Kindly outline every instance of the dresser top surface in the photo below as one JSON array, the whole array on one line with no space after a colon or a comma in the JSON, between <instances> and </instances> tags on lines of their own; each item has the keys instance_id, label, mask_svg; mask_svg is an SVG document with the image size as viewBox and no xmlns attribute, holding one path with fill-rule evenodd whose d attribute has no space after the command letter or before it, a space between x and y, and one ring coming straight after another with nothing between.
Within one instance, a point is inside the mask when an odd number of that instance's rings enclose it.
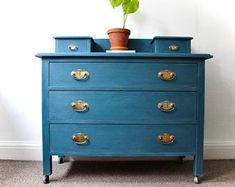
<instances>
[{"instance_id":1,"label":"dresser top surface","mask_svg":"<svg viewBox=\"0 0 235 187\"><path fill-rule=\"evenodd\" d=\"M200 54L182 53L173 54L161 53L120 53L114 53L96 52L83 52L81 53L40 53L36 54L36 57L41 57L39 58L45 57L49 57L47 58L54 57L77 57L128 57L133 58L137 57L156 58L193 58L208 59L213 57L212 55L208 54Z\"/></svg>"}]
</instances>

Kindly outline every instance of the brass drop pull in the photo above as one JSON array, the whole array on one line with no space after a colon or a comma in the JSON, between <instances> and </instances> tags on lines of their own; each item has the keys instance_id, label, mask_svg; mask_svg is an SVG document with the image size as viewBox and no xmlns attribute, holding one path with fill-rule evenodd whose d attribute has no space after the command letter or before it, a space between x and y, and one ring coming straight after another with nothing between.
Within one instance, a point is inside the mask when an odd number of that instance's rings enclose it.
<instances>
[{"instance_id":1,"label":"brass drop pull","mask_svg":"<svg viewBox=\"0 0 235 187\"><path fill-rule=\"evenodd\" d=\"M172 80L176 77L176 73L174 71L168 70L163 70L158 73L158 77L163 80L170 81L168 80Z\"/></svg>"},{"instance_id":2,"label":"brass drop pull","mask_svg":"<svg viewBox=\"0 0 235 187\"><path fill-rule=\"evenodd\" d=\"M76 80L85 80L89 78L89 72L85 70L77 69L79 70L74 70L71 72L71 76Z\"/></svg>"},{"instance_id":3,"label":"brass drop pull","mask_svg":"<svg viewBox=\"0 0 235 187\"><path fill-rule=\"evenodd\" d=\"M170 112L174 110L175 110L176 106L177 105L173 102L169 101L165 100L167 101L162 101L158 103L158 107L161 111L166 112Z\"/></svg>"},{"instance_id":4,"label":"brass drop pull","mask_svg":"<svg viewBox=\"0 0 235 187\"><path fill-rule=\"evenodd\" d=\"M169 48L171 51L178 51L179 50L179 46L174 44L172 45L170 45Z\"/></svg>"},{"instance_id":5,"label":"brass drop pull","mask_svg":"<svg viewBox=\"0 0 235 187\"><path fill-rule=\"evenodd\" d=\"M163 144L170 144L174 142L175 140L175 136L171 134L167 133L163 133L163 134L158 135L157 139Z\"/></svg>"},{"instance_id":6,"label":"brass drop pull","mask_svg":"<svg viewBox=\"0 0 235 187\"><path fill-rule=\"evenodd\" d=\"M78 45L74 44L69 44L68 47L69 50L72 51L77 51L78 49Z\"/></svg>"},{"instance_id":7,"label":"brass drop pull","mask_svg":"<svg viewBox=\"0 0 235 187\"><path fill-rule=\"evenodd\" d=\"M88 143L89 139L89 136L85 134L81 133L75 133L77 134L73 134L72 137L73 142L77 144L84 144Z\"/></svg>"},{"instance_id":8,"label":"brass drop pull","mask_svg":"<svg viewBox=\"0 0 235 187\"><path fill-rule=\"evenodd\" d=\"M83 112L88 111L89 107L89 105L86 101L78 100L77 101L73 101L71 104L73 110L77 112Z\"/></svg>"}]
</instances>

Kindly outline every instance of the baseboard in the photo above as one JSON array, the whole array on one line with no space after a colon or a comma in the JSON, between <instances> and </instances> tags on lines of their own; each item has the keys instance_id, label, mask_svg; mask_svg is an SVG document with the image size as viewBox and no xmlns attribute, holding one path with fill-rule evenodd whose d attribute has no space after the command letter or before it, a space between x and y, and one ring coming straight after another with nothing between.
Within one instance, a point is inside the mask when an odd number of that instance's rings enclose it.
<instances>
[{"instance_id":1,"label":"baseboard","mask_svg":"<svg viewBox=\"0 0 235 187\"><path fill-rule=\"evenodd\" d=\"M42 160L42 155L41 151L42 149L41 144L40 142L24 141L0 141L0 159L15 160Z\"/></svg>"},{"instance_id":2,"label":"baseboard","mask_svg":"<svg viewBox=\"0 0 235 187\"><path fill-rule=\"evenodd\" d=\"M210 159L235 159L235 141L206 141L204 147L204 158L209 160Z\"/></svg>"},{"instance_id":3,"label":"baseboard","mask_svg":"<svg viewBox=\"0 0 235 187\"><path fill-rule=\"evenodd\" d=\"M40 142L25 141L0 141L0 159L15 160L41 160L42 158L42 152L41 154L42 147ZM204 159L235 159L235 141L207 141L209 142L205 142L204 151Z\"/></svg>"}]
</instances>

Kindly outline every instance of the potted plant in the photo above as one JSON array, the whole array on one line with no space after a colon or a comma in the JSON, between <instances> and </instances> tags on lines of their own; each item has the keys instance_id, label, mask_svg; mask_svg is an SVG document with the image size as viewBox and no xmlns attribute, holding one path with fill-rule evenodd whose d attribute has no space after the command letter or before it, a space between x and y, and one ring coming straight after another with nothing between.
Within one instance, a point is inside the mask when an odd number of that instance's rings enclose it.
<instances>
[{"instance_id":1,"label":"potted plant","mask_svg":"<svg viewBox=\"0 0 235 187\"><path fill-rule=\"evenodd\" d=\"M134 13L138 10L139 6L139 0L109 0L113 8L115 8L119 6L121 6L123 11L123 24L122 28L113 28L108 30L107 32L109 36L110 40L111 50L128 50L128 41L130 33L130 29L126 29L126 24L127 18L129 14Z\"/></svg>"}]
</instances>

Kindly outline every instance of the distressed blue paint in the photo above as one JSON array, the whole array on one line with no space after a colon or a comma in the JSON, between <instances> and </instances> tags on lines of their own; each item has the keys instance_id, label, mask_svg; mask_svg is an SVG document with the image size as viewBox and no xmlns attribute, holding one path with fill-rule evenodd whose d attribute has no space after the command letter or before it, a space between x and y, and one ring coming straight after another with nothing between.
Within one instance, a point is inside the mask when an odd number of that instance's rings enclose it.
<instances>
[{"instance_id":1,"label":"distressed blue paint","mask_svg":"<svg viewBox=\"0 0 235 187\"><path fill-rule=\"evenodd\" d=\"M190 37L168 36L157 36L152 39L129 39L128 44L128 48L131 49L135 50L138 52L142 52L167 53L171 53L173 52L169 50L169 45L175 44L179 46L180 46L179 50L174 52L175 53L186 53L191 51L191 45L190 41L194 38ZM82 52L104 52L108 49L110 49L110 44L108 39L93 39L92 37L86 36L56 36L58 37L54 37L56 42L56 52L69 52L73 53ZM67 48L69 44L75 44L79 46L79 49L76 51L71 51Z\"/></svg>"},{"instance_id":2,"label":"distressed blue paint","mask_svg":"<svg viewBox=\"0 0 235 187\"><path fill-rule=\"evenodd\" d=\"M92 156L101 155L110 156L108 155L117 156L131 156L136 155L141 156L158 155L167 155L167 153L182 152L189 152L193 155L195 154L196 134L196 126L186 126L182 125L176 126L170 126L136 125L129 126L128 124L124 125L93 125L85 124L87 125L71 124L54 124L50 126L51 136L50 135L51 148L51 152L58 154L70 155L71 154L76 154L79 156ZM163 145L158 141L157 136L166 132L171 133L175 135L176 139L172 144L168 144ZM83 133L89 135L89 141L87 144L81 145L76 144L73 142L71 136L75 133Z\"/></svg>"},{"instance_id":3,"label":"distressed blue paint","mask_svg":"<svg viewBox=\"0 0 235 187\"><path fill-rule=\"evenodd\" d=\"M154 52L154 45L151 45L151 39L129 39L128 42L128 48L131 50L136 50L136 52L146 52L144 53ZM108 49L110 49L110 44L109 40L105 39L94 39L93 48L92 52L104 52Z\"/></svg>"},{"instance_id":4,"label":"distressed blue paint","mask_svg":"<svg viewBox=\"0 0 235 187\"><path fill-rule=\"evenodd\" d=\"M157 53L190 53L191 51L191 42L192 38L190 37L154 37L154 38L151 43L154 45L154 52ZM170 45L175 45L179 47L178 50L174 51L170 50L169 46L172 46Z\"/></svg>"},{"instance_id":5,"label":"distressed blue paint","mask_svg":"<svg viewBox=\"0 0 235 187\"><path fill-rule=\"evenodd\" d=\"M125 123L127 122L132 123L144 121L148 121L148 123L153 123L157 124L170 123L174 124L175 120L179 123L197 122L196 109L197 94L194 92L153 92L127 91L123 92L111 91L76 91L78 92L70 91L51 91L49 94L50 101L49 102L49 118L50 122L61 122L78 123L84 121L88 122L92 121L103 123L107 122L111 123L117 121L121 123ZM83 100L89 103L89 110L86 112L75 112L70 106L71 102L76 100ZM157 108L158 103L167 100L176 103L176 109L171 112L163 112Z\"/></svg>"},{"instance_id":6,"label":"distressed blue paint","mask_svg":"<svg viewBox=\"0 0 235 187\"><path fill-rule=\"evenodd\" d=\"M49 63L47 60L43 60L42 67L42 134L43 146L42 144L43 150L43 174L44 176L48 175L47 176L51 175L52 171L52 158L50 154L50 145L49 141L50 135L50 131L48 119L49 114L48 109L49 108L48 104L48 77L49 71L48 73L49 67Z\"/></svg>"},{"instance_id":7,"label":"distressed blue paint","mask_svg":"<svg viewBox=\"0 0 235 187\"><path fill-rule=\"evenodd\" d=\"M48 176L52 173L51 160L51 155L66 156L93 156L138 157L161 156L194 156L194 176L203 176L203 150L204 128L204 98L205 60L213 57L208 54L190 54L191 37L154 37L154 39L129 39L129 48L138 51L134 54L124 53L104 53L110 47L108 39L94 39L90 37L56 37L56 53L42 53L35 55L42 58L42 76L43 88L42 97L43 101L42 105L43 151L43 174ZM84 100L90 103L89 111L82 113L74 112L71 107L72 100ZM69 75L73 69L85 69L89 71L90 75L89 79L84 81L76 81ZM91 142L82 146L74 144L71 138L73 133L88 133ZM176 103L176 110L168 113L159 111L156 104L163 100L169 100ZM160 144L156 138L158 134L167 132L176 135L176 140L173 144L165 145ZM157 73L164 69L168 69L176 72L176 79L169 81L163 81L157 77ZM169 53L168 44L179 44L182 51L175 53ZM67 46L72 42L81 46L80 51L74 52L69 52Z\"/></svg>"},{"instance_id":8,"label":"distressed blue paint","mask_svg":"<svg viewBox=\"0 0 235 187\"><path fill-rule=\"evenodd\" d=\"M198 114L199 118L198 118L197 135L196 149L197 153L194 157L194 176L202 176L203 174L203 153L204 135L204 103L205 77L205 64L203 63L198 64L198 66L199 71L198 72L198 83L199 81L198 89L199 87L198 94L198 104L197 102Z\"/></svg>"},{"instance_id":9,"label":"distressed blue paint","mask_svg":"<svg viewBox=\"0 0 235 187\"><path fill-rule=\"evenodd\" d=\"M70 53L87 52L91 52L92 50L93 42L92 38L87 37L73 38L67 38L55 37L55 52L65 52ZM77 50L73 51L72 51L67 47L71 44L75 45L79 48Z\"/></svg>"},{"instance_id":10,"label":"distressed blue paint","mask_svg":"<svg viewBox=\"0 0 235 187\"><path fill-rule=\"evenodd\" d=\"M82 63L84 62L79 60L73 64L68 60L63 63L51 63L50 66L50 86L49 84L50 89L60 89L61 86L63 90L73 89L82 90L149 90L190 90L195 91L197 88L197 64L189 64L173 63L169 64L163 63L148 63L143 60L142 62L138 63L112 63L117 59L113 59L110 63L102 62L104 63L95 62L96 59L89 63ZM81 81L77 81L70 76L71 71L78 69L83 69L88 71L90 75L89 79ZM164 81L158 77L158 71L167 70L173 70L176 74L176 78L171 81Z\"/></svg>"},{"instance_id":11,"label":"distressed blue paint","mask_svg":"<svg viewBox=\"0 0 235 187\"><path fill-rule=\"evenodd\" d=\"M39 53L36 55L37 57L46 58L44 57L51 58L59 57L66 58L64 57L70 58L87 57L91 58L98 57L103 57L107 58L112 57L117 57L121 58L124 57L141 58L139 57L148 58L161 58L180 59L185 59L183 58L192 59L208 59L214 57L209 54L201 54L181 53L156 53L148 52L150 53L145 52L135 53L113 53L97 52L87 53L89 52L78 53L80 52L74 53L68 53L63 52L59 53Z\"/></svg>"}]
</instances>

